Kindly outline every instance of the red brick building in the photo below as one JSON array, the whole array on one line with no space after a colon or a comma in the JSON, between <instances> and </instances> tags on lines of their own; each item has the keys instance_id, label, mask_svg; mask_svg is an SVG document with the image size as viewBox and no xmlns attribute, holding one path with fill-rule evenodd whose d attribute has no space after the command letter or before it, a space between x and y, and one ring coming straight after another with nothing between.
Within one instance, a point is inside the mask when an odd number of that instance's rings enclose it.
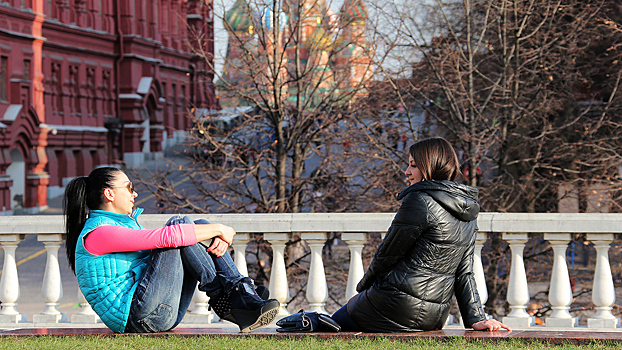
<instances>
[{"instance_id":1,"label":"red brick building","mask_svg":"<svg viewBox=\"0 0 622 350\"><path fill-rule=\"evenodd\" d=\"M198 35L208 38L199 49L209 57L213 56L213 17L212 0L4 0L0 6L0 209L5 215L20 212L35 213L47 207L47 198L61 194L66 182L75 176L86 175L95 167L124 161L131 166L138 166L148 158L158 156L164 149L177 141L190 124L187 112L193 108L216 108L212 71L204 58L194 54L188 43Z\"/></svg>"}]
</instances>

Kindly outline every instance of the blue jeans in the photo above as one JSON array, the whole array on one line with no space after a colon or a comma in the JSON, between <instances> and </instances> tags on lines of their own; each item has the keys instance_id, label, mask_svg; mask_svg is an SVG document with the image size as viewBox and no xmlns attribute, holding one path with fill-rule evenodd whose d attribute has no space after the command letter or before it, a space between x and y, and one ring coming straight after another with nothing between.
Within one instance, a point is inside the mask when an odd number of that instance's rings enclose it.
<instances>
[{"instance_id":1,"label":"blue jeans","mask_svg":"<svg viewBox=\"0 0 622 350\"><path fill-rule=\"evenodd\" d=\"M196 245L174 248L153 249L134 294L125 331L129 332L144 333L158 332L170 330L179 324L185 315L193 296L198 281L200 291L206 292L208 296L215 296L226 290L232 289L243 277L239 272L228 252L220 258L208 252L202 245ZM189 216L175 215L165 225L173 225L183 223L193 223ZM196 224L209 224L206 220L201 219L194 222Z\"/></svg>"}]
</instances>

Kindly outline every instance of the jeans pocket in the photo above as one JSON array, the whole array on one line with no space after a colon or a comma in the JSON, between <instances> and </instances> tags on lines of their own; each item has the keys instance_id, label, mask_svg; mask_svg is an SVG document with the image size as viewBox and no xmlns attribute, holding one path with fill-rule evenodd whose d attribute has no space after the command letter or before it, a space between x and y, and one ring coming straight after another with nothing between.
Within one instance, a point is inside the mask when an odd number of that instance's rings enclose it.
<instances>
[{"instance_id":1,"label":"jeans pocket","mask_svg":"<svg viewBox=\"0 0 622 350\"><path fill-rule=\"evenodd\" d=\"M143 329L143 331L152 333L166 331L172 328L177 318L177 314L173 315L173 309L171 306L164 304L159 304L157 308L148 315L142 319L138 320L137 322Z\"/></svg>"}]
</instances>

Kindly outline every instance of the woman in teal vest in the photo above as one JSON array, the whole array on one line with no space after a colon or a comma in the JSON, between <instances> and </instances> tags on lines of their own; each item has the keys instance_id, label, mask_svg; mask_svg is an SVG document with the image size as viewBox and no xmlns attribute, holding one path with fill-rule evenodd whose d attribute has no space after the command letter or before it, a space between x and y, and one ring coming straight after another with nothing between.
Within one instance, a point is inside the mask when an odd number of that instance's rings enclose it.
<instances>
[{"instance_id":1,"label":"woman in teal vest","mask_svg":"<svg viewBox=\"0 0 622 350\"><path fill-rule=\"evenodd\" d=\"M172 218L165 227L153 230L146 230L136 221L142 209L133 209L137 195L132 183L124 172L116 168L105 167L93 170L88 177L77 177L67 185L63 205L66 225L65 229L67 237L66 246L69 264L76 275L79 286L86 299L105 324L114 332L158 332L170 330L180 323L187 310L198 282L200 291L206 292L210 299L210 304L219 317L236 323L243 333L271 323L278 313L279 303L276 299L264 300L258 296L252 280L241 275L235 266L227 250L235 234L233 228L220 224L209 224L204 220L193 223L186 215Z\"/></svg>"}]
</instances>

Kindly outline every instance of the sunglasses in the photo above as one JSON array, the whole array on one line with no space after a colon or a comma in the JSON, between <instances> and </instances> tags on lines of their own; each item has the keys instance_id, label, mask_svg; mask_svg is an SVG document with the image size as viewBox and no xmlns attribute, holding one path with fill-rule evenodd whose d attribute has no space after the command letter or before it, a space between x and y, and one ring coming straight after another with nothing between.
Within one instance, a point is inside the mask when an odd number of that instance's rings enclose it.
<instances>
[{"instance_id":1,"label":"sunglasses","mask_svg":"<svg viewBox=\"0 0 622 350\"><path fill-rule=\"evenodd\" d=\"M123 187L127 189L130 193L131 194L132 194L136 191L135 190L134 186L132 182L129 182L126 186L120 187L114 187L117 188L123 188Z\"/></svg>"}]
</instances>

